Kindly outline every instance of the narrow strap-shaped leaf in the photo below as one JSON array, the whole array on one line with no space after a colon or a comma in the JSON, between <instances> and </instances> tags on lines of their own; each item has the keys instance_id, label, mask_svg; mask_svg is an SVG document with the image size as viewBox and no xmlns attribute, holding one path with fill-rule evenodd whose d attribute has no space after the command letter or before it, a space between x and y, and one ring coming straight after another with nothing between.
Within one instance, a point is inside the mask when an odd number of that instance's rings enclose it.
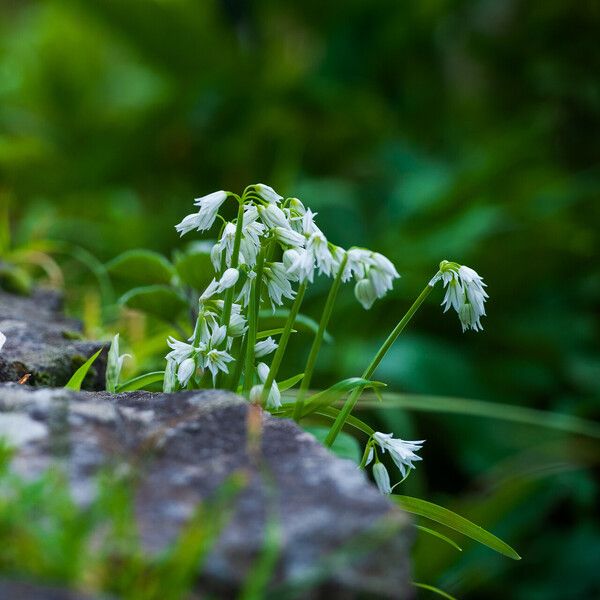
<instances>
[{"instance_id":1,"label":"narrow strap-shaped leaf","mask_svg":"<svg viewBox=\"0 0 600 600\"><path fill-rule=\"evenodd\" d=\"M156 371L154 372L150 372L133 378L117 386L116 391L117 393L134 391L139 390L148 385L159 382L162 382L164 377L164 371Z\"/></svg>"},{"instance_id":2,"label":"narrow strap-shaped leaf","mask_svg":"<svg viewBox=\"0 0 600 600\"><path fill-rule=\"evenodd\" d=\"M428 584L413 582L413 586L422 589L429 591L442 597L448 600L457 600L455 597L440 589L434 586Z\"/></svg>"},{"instance_id":3,"label":"narrow strap-shaped leaf","mask_svg":"<svg viewBox=\"0 0 600 600\"><path fill-rule=\"evenodd\" d=\"M450 538L437 531L421 525L416 525L417 529L429 534L447 543L453 547L460 552L462 552L462 548L455 542Z\"/></svg>"},{"instance_id":4,"label":"narrow strap-shaped leaf","mask_svg":"<svg viewBox=\"0 0 600 600\"><path fill-rule=\"evenodd\" d=\"M301 373L282 381L277 384L281 393L288 390L298 383L298 382L302 380L304 373Z\"/></svg>"},{"instance_id":5,"label":"narrow strap-shaped leaf","mask_svg":"<svg viewBox=\"0 0 600 600\"><path fill-rule=\"evenodd\" d=\"M385 387L385 383L373 381L359 377L352 377L340 381L323 391L313 395L305 402L302 414L303 417L308 415L320 408L328 406L332 404L338 400L340 396L355 389L371 387L372 388Z\"/></svg>"},{"instance_id":6,"label":"narrow strap-shaped leaf","mask_svg":"<svg viewBox=\"0 0 600 600\"><path fill-rule=\"evenodd\" d=\"M369 399L363 399L359 405L364 408L375 407L382 409L398 407L419 412L434 412L465 415L471 417L479 417L495 419L554 429L595 438L600 438L600 425L592 421L570 415L518 406L508 404L461 398L420 395L409 395L390 393L383 393L384 404L380 405Z\"/></svg>"},{"instance_id":7,"label":"narrow strap-shaped leaf","mask_svg":"<svg viewBox=\"0 0 600 600\"><path fill-rule=\"evenodd\" d=\"M91 367L102 351L103 347L92 356L80 367L77 370L70 379L65 386L66 389L70 389L76 391L80 391L82 383Z\"/></svg>"},{"instance_id":8,"label":"narrow strap-shaped leaf","mask_svg":"<svg viewBox=\"0 0 600 600\"><path fill-rule=\"evenodd\" d=\"M521 560L519 554L511 547L496 536L465 518L445 508L430 502L413 497L397 495L392 495L391 498L405 511L430 519L457 531L514 560Z\"/></svg>"},{"instance_id":9,"label":"narrow strap-shaped leaf","mask_svg":"<svg viewBox=\"0 0 600 600\"><path fill-rule=\"evenodd\" d=\"M256 339L262 339L266 338L270 336L274 336L279 335L283 332L283 328L274 328L276 329L271 329L262 331L257 333L256 335ZM297 330L293 329L292 328L291 333L297 333Z\"/></svg>"}]
</instances>

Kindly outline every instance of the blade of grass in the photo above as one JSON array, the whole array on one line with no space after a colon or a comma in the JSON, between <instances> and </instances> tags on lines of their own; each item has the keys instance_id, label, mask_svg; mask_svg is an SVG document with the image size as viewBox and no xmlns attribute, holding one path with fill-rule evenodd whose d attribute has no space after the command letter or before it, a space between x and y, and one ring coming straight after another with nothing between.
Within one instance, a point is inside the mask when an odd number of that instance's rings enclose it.
<instances>
[{"instance_id":1,"label":"blade of grass","mask_svg":"<svg viewBox=\"0 0 600 600\"><path fill-rule=\"evenodd\" d=\"M100 354L104 348L101 348L92 356L80 367L77 370L70 379L65 386L65 388L76 391L80 391L82 383L90 369L93 364Z\"/></svg>"},{"instance_id":2,"label":"blade of grass","mask_svg":"<svg viewBox=\"0 0 600 600\"><path fill-rule=\"evenodd\" d=\"M390 495L391 499L401 508L406 511L429 519L437 522L463 534L504 555L515 560L520 560L521 558L515 550L496 536L465 518L445 508L424 500L408 496Z\"/></svg>"}]
</instances>

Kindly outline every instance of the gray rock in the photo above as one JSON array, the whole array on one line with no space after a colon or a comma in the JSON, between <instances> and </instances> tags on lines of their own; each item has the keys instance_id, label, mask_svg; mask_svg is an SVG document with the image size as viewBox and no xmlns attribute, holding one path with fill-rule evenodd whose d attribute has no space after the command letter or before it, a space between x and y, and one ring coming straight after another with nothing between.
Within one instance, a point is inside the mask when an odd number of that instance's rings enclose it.
<instances>
[{"instance_id":1,"label":"gray rock","mask_svg":"<svg viewBox=\"0 0 600 600\"><path fill-rule=\"evenodd\" d=\"M7 337L6 343L0 354L0 381L16 382L25 375L30 374L27 385L60 387L65 385L76 369L100 348L102 343L81 340L82 325L79 321L66 318L61 312L62 305L61 296L55 291L38 289L29 297L18 296L0 291L0 329ZM104 383L106 352L95 361L83 385L84 389L103 389Z\"/></svg>"},{"instance_id":2,"label":"gray rock","mask_svg":"<svg viewBox=\"0 0 600 600\"><path fill-rule=\"evenodd\" d=\"M236 472L246 483L235 499L232 515L202 568L201 587L220 597L231 597L256 565L264 546L266 519L277 524L279 547L277 564L273 577L272 593L279 598L354 598L362 594L384 598L411 598L408 553L413 534L409 518L378 492L351 461L339 459L293 423L250 408L244 400L227 392L213 391L160 394L137 392L116 395L31 388L7 384L0 386L0 415L10 419L19 418L21 431L12 440L18 447L13 466L23 477L36 477L58 460L68 474L76 500L85 506L95 495L94 474L108 462L139 473L135 512L144 547L150 553L159 553L175 539L201 501L211 497ZM247 435L249 421L259 424L259 437ZM312 592L302 588L308 581Z\"/></svg>"},{"instance_id":3,"label":"gray rock","mask_svg":"<svg viewBox=\"0 0 600 600\"><path fill-rule=\"evenodd\" d=\"M109 600L104 597L98 597L92 598L92 596L60 588L43 586L33 584L25 582L13 581L0 581L0 599L5 600Z\"/></svg>"}]
</instances>

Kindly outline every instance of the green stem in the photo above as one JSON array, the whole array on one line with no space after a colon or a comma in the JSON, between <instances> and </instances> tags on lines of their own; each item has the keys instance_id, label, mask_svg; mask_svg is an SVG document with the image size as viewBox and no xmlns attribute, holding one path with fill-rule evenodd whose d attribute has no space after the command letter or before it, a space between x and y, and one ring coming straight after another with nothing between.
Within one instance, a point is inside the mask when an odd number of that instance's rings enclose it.
<instances>
[{"instance_id":1,"label":"green stem","mask_svg":"<svg viewBox=\"0 0 600 600\"><path fill-rule=\"evenodd\" d=\"M434 287L428 284L421 293L388 337L361 376L365 379L370 379L390 348L432 290ZM364 389L364 386L356 388L350 395L343 406L327 436L325 442L326 446L331 447L357 402Z\"/></svg>"},{"instance_id":2,"label":"green stem","mask_svg":"<svg viewBox=\"0 0 600 600\"><path fill-rule=\"evenodd\" d=\"M258 327L258 308L260 304L260 293L262 276L266 251L266 247L262 247L257 258L256 269L255 271L256 275L251 285L251 290L248 311L248 332L246 338L246 351L244 373L244 384L243 391L247 394L251 390L254 380L255 346Z\"/></svg>"},{"instance_id":3,"label":"green stem","mask_svg":"<svg viewBox=\"0 0 600 600\"><path fill-rule=\"evenodd\" d=\"M273 358L267 379L264 384L262 398L262 404L264 405L277 375L294 325L308 284L306 280L299 286L296 297L280 338L279 344Z\"/></svg>"},{"instance_id":4,"label":"green stem","mask_svg":"<svg viewBox=\"0 0 600 600\"><path fill-rule=\"evenodd\" d=\"M243 227L244 203L240 200L237 218L236 231L231 261L231 268L237 268L239 263L239 253ZM225 294L221 325L229 326L235 286L230 287L232 288L227 289Z\"/></svg>"},{"instance_id":5,"label":"green stem","mask_svg":"<svg viewBox=\"0 0 600 600\"><path fill-rule=\"evenodd\" d=\"M345 254L343 259L340 264L338 272L330 289L319 325L318 330L313 342L304 372L304 376L299 389L295 405L293 417L297 422L301 419L305 396L310 386L314 369L322 343L325 332L330 320L335 302L341 283L345 266L347 262L347 254Z\"/></svg>"}]
</instances>

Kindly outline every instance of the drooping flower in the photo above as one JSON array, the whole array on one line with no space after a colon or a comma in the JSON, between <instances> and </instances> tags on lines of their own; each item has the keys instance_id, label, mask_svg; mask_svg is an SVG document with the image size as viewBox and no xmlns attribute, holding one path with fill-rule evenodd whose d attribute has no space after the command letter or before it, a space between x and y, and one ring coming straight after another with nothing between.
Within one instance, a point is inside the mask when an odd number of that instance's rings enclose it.
<instances>
[{"instance_id":1,"label":"drooping flower","mask_svg":"<svg viewBox=\"0 0 600 600\"><path fill-rule=\"evenodd\" d=\"M320 229L314 226L314 230L307 242L306 249L313 255L320 274L331 276L334 265L334 260L326 238Z\"/></svg>"},{"instance_id":2,"label":"drooping flower","mask_svg":"<svg viewBox=\"0 0 600 600\"><path fill-rule=\"evenodd\" d=\"M385 495L388 495L392 493L392 491L389 474L385 466L380 462L376 462L373 466L372 470L374 479L381 493Z\"/></svg>"},{"instance_id":3,"label":"drooping flower","mask_svg":"<svg viewBox=\"0 0 600 600\"><path fill-rule=\"evenodd\" d=\"M452 307L457 313L461 323L463 332L469 329L479 331L483 329L480 319L486 314L484 305L488 295L485 289L486 285L476 271L466 266L447 261L441 261L439 270L430 283L431 287L441 279L446 290L442 305L446 313Z\"/></svg>"},{"instance_id":4,"label":"drooping flower","mask_svg":"<svg viewBox=\"0 0 600 600\"><path fill-rule=\"evenodd\" d=\"M250 270L247 274L247 278L236 300L237 302L241 302L244 307L247 307L249 303L252 285L253 280L256 278L256 271Z\"/></svg>"},{"instance_id":5,"label":"drooping flower","mask_svg":"<svg viewBox=\"0 0 600 600\"><path fill-rule=\"evenodd\" d=\"M219 209L227 197L227 192L221 190L199 198L194 201L195 205L200 207L198 213L191 214L185 217L176 227L181 236L195 229L199 231L204 231L211 228L216 218Z\"/></svg>"},{"instance_id":6,"label":"drooping flower","mask_svg":"<svg viewBox=\"0 0 600 600\"><path fill-rule=\"evenodd\" d=\"M264 268L264 279L266 284L268 295L273 306L283 304L283 298L292 299L296 296L287 276L286 269L283 263L277 262L267 264L269 265Z\"/></svg>"},{"instance_id":7,"label":"drooping flower","mask_svg":"<svg viewBox=\"0 0 600 600\"><path fill-rule=\"evenodd\" d=\"M176 391L177 377L177 365L176 361L171 358L167 358L167 365L165 371L163 382L163 392L170 393Z\"/></svg>"},{"instance_id":8,"label":"drooping flower","mask_svg":"<svg viewBox=\"0 0 600 600\"><path fill-rule=\"evenodd\" d=\"M229 324L227 331L227 335L231 337L238 337L244 334L247 328L247 320L241 313L242 308L240 304L233 303L231 309L231 314Z\"/></svg>"},{"instance_id":9,"label":"drooping flower","mask_svg":"<svg viewBox=\"0 0 600 600\"><path fill-rule=\"evenodd\" d=\"M255 344L255 357L258 358L265 356L273 352L279 346L271 336Z\"/></svg>"},{"instance_id":10,"label":"drooping flower","mask_svg":"<svg viewBox=\"0 0 600 600\"><path fill-rule=\"evenodd\" d=\"M277 240L284 245L294 247L294 248L303 247L306 241L305 237L301 234L295 231L289 227L278 227L280 226L274 228L274 233Z\"/></svg>"},{"instance_id":11,"label":"drooping flower","mask_svg":"<svg viewBox=\"0 0 600 600\"><path fill-rule=\"evenodd\" d=\"M232 222L228 222L224 228L220 239L216 242L211 251L211 260L216 271L220 270L223 252L225 252L225 262L227 266L231 266L231 262L235 239L236 231L236 225Z\"/></svg>"},{"instance_id":12,"label":"drooping flower","mask_svg":"<svg viewBox=\"0 0 600 600\"><path fill-rule=\"evenodd\" d=\"M223 274L221 278L218 283L217 292L220 293L234 286L237 282L239 278L239 273L238 269L232 268L228 268Z\"/></svg>"},{"instance_id":13,"label":"drooping flower","mask_svg":"<svg viewBox=\"0 0 600 600\"><path fill-rule=\"evenodd\" d=\"M1 331L0 333L0 350L2 349L6 341L6 337Z\"/></svg>"},{"instance_id":14,"label":"drooping flower","mask_svg":"<svg viewBox=\"0 0 600 600\"><path fill-rule=\"evenodd\" d=\"M266 405L269 408L277 408L281 407L281 394L276 382L274 381L271 387L271 389L267 398ZM257 371L260 381L264 384L268 377L270 368L264 363L259 363L257 366ZM250 394L251 400L254 399L255 402L260 402L263 393L264 385L258 385L253 387Z\"/></svg>"},{"instance_id":15,"label":"drooping flower","mask_svg":"<svg viewBox=\"0 0 600 600\"><path fill-rule=\"evenodd\" d=\"M278 203L284 198L279 194L271 187L265 184L259 183L254 185L255 190L257 191L261 198L268 202L273 203Z\"/></svg>"},{"instance_id":16,"label":"drooping flower","mask_svg":"<svg viewBox=\"0 0 600 600\"><path fill-rule=\"evenodd\" d=\"M290 249L284 252L282 260L288 277L291 281L297 281L302 282L306 281L313 282L314 275L315 261L313 253L302 247L297 249Z\"/></svg>"},{"instance_id":17,"label":"drooping flower","mask_svg":"<svg viewBox=\"0 0 600 600\"><path fill-rule=\"evenodd\" d=\"M259 206L258 210L260 217L265 225L271 229L278 227L285 228L291 228L285 213L275 204L269 204L265 206Z\"/></svg>"},{"instance_id":18,"label":"drooping flower","mask_svg":"<svg viewBox=\"0 0 600 600\"><path fill-rule=\"evenodd\" d=\"M385 434L377 431L372 437L385 454L386 450L390 452L392 459L400 471L403 477L406 477L407 469L411 469L415 468L413 462L423 460L415 453L421 449L424 440L416 441L407 441L399 439L393 439L393 434Z\"/></svg>"},{"instance_id":19,"label":"drooping flower","mask_svg":"<svg viewBox=\"0 0 600 600\"><path fill-rule=\"evenodd\" d=\"M354 290L355 296L365 310L369 310L377 299L377 294L372 282L370 279L361 279L356 284Z\"/></svg>"},{"instance_id":20,"label":"drooping flower","mask_svg":"<svg viewBox=\"0 0 600 600\"><path fill-rule=\"evenodd\" d=\"M191 357L184 360L179 366L177 372L177 377L180 384L183 387L187 386L188 383L194 373L196 369L196 362L194 358Z\"/></svg>"}]
</instances>

